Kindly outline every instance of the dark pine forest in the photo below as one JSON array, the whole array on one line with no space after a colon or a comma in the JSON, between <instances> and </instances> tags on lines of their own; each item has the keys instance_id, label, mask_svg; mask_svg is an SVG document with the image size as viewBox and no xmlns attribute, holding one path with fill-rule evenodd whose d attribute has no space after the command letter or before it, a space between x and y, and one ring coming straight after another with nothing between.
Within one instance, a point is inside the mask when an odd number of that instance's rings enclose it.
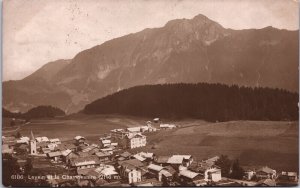
<instances>
[{"instance_id":1,"label":"dark pine forest","mask_svg":"<svg viewBox=\"0 0 300 188\"><path fill-rule=\"evenodd\" d=\"M298 120L298 93L292 93L281 89L257 88L230 86L218 84L197 83L199 84L178 84L152 85L140 86L129 88L97 100L89 104L84 108L83 112L87 114L117 114L150 117L155 117L179 119L184 118L195 118L210 121L248 120Z\"/></svg>"}]
</instances>

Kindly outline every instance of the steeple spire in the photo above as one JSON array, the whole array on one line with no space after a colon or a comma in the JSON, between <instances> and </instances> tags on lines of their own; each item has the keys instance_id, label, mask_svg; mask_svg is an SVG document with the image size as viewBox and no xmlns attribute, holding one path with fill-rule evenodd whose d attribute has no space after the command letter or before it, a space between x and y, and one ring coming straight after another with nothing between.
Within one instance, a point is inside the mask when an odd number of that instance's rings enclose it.
<instances>
[{"instance_id":1,"label":"steeple spire","mask_svg":"<svg viewBox=\"0 0 300 188\"><path fill-rule=\"evenodd\" d=\"M31 129L31 139L34 140L35 139L33 133Z\"/></svg>"}]
</instances>

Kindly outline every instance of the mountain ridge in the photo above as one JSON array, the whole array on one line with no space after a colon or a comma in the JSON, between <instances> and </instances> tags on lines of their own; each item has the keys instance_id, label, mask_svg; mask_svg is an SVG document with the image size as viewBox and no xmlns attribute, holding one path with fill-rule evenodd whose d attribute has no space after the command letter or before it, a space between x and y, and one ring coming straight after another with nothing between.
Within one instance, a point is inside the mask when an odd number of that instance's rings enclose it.
<instances>
[{"instance_id":1,"label":"mountain ridge","mask_svg":"<svg viewBox=\"0 0 300 188\"><path fill-rule=\"evenodd\" d=\"M120 90L138 85L173 83L195 83L199 82L233 84L255 87L256 86L280 88L298 92L298 33L294 31L281 30L270 27L259 29L233 30L224 28L219 24L203 15L198 15L191 19L178 19L167 22L163 27L143 30L110 40L86 50L81 51L70 60L65 60L62 66L54 70L48 70L48 74L39 78L34 77L34 73L23 80L3 83L3 90L4 106L9 110L23 111L38 105L55 105L69 113L79 111L89 102ZM30 92L35 94L33 99ZM11 97L9 93L14 93Z\"/></svg>"}]
</instances>

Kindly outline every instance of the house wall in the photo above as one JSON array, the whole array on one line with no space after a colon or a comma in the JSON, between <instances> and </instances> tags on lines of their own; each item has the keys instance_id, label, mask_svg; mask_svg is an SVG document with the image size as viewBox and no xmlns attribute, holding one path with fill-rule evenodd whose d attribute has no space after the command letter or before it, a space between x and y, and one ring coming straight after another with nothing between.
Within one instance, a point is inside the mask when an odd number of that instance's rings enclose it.
<instances>
[{"instance_id":1,"label":"house wall","mask_svg":"<svg viewBox=\"0 0 300 188\"><path fill-rule=\"evenodd\" d=\"M135 170L135 169L133 170L128 173L128 180L129 184L134 183L141 182L141 172L139 170Z\"/></svg>"},{"instance_id":2,"label":"house wall","mask_svg":"<svg viewBox=\"0 0 300 188\"><path fill-rule=\"evenodd\" d=\"M133 138L129 140L129 145L131 149L141 147L146 146L146 137L141 138L139 137L137 138Z\"/></svg>"}]
</instances>

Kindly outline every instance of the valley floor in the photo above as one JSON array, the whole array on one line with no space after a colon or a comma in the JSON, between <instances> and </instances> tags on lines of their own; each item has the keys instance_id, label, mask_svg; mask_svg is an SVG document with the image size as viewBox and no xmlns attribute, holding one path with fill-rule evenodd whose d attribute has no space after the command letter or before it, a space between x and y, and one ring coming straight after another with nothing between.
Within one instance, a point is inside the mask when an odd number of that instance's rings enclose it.
<instances>
[{"instance_id":1,"label":"valley floor","mask_svg":"<svg viewBox=\"0 0 300 188\"><path fill-rule=\"evenodd\" d=\"M147 133L147 146L134 150L139 151L146 151L153 152L159 155L182 154L192 154L197 160L222 154L227 155L231 158L239 158L241 165L247 168L255 168L266 165L279 171L283 170L298 171L298 158L299 154L298 143L299 139L298 130L298 122L251 121L238 121L211 123L200 120L186 120L176 121L162 120L166 123L174 123L180 127L172 130L163 130L153 133ZM149 119L123 116L105 115L90 116L79 114L65 118L46 120L34 120L29 124L20 127L18 130L23 136L30 136L31 131L37 136L46 136L52 138L57 137L64 141L71 140L77 135L82 135L92 142L97 143L100 136L106 133L113 129L145 125ZM11 135L12 131L5 132L4 130L3 134ZM159 127L158 125L153 125Z\"/></svg>"}]
</instances>

